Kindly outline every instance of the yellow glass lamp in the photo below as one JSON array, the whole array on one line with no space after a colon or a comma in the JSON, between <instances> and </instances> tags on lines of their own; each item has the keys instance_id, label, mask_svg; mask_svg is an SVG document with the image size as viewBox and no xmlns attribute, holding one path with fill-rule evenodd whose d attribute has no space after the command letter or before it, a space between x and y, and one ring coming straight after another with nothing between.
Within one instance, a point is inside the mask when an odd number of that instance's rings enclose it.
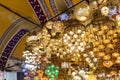
<instances>
[{"instance_id":1,"label":"yellow glass lamp","mask_svg":"<svg viewBox=\"0 0 120 80\"><path fill-rule=\"evenodd\" d=\"M90 74L87 80L97 80L94 74L92 74L94 73Z\"/></svg>"},{"instance_id":2,"label":"yellow glass lamp","mask_svg":"<svg viewBox=\"0 0 120 80\"><path fill-rule=\"evenodd\" d=\"M54 21L53 23L53 21L49 21L46 23L46 27L49 29L52 29Z\"/></svg>"},{"instance_id":3,"label":"yellow glass lamp","mask_svg":"<svg viewBox=\"0 0 120 80\"><path fill-rule=\"evenodd\" d=\"M103 64L104 67L111 67L113 64L113 62L109 60L108 61L104 61Z\"/></svg>"},{"instance_id":4,"label":"yellow glass lamp","mask_svg":"<svg viewBox=\"0 0 120 80\"><path fill-rule=\"evenodd\" d=\"M93 48L93 52L98 52L100 50L97 48Z\"/></svg>"},{"instance_id":5,"label":"yellow glass lamp","mask_svg":"<svg viewBox=\"0 0 120 80\"><path fill-rule=\"evenodd\" d=\"M101 30L103 31L108 30L108 26L105 26L101 27Z\"/></svg>"},{"instance_id":6,"label":"yellow glass lamp","mask_svg":"<svg viewBox=\"0 0 120 80\"><path fill-rule=\"evenodd\" d=\"M120 54L117 52L113 53L112 52L112 57L113 57L117 58Z\"/></svg>"},{"instance_id":7,"label":"yellow glass lamp","mask_svg":"<svg viewBox=\"0 0 120 80\"><path fill-rule=\"evenodd\" d=\"M100 46L100 42L96 41L95 43L94 41L95 46L99 46L100 48L99 44Z\"/></svg>"},{"instance_id":8,"label":"yellow glass lamp","mask_svg":"<svg viewBox=\"0 0 120 80\"><path fill-rule=\"evenodd\" d=\"M106 55L102 58L105 60L110 60L110 55Z\"/></svg>"},{"instance_id":9,"label":"yellow glass lamp","mask_svg":"<svg viewBox=\"0 0 120 80\"><path fill-rule=\"evenodd\" d=\"M42 80L48 80L48 78L47 77L43 77Z\"/></svg>"},{"instance_id":10,"label":"yellow glass lamp","mask_svg":"<svg viewBox=\"0 0 120 80\"><path fill-rule=\"evenodd\" d=\"M99 47L98 45L99 49L104 49L106 47L103 45L99 45Z\"/></svg>"},{"instance_id":11,"label":"yellow glass lamp","mask_svg":"<svg viewBox=\"0 0 120 80\"><path fill-rule=\"evenodd\" d=\"M38 70L37 72L39 77L42 78L43 77L43 73L45 73L41 70Z\"/></svg>"},{"instance_id":12,"label":"yellow glass lamp","mask_svg":"<svg viewBox=\"0 0 120 80\"><path fill-rule=\"evenodd\" d=\"M120 60L118 58L115 62L116 64L120 64Z\"/></svg>"},{"instance_id":13,"label":"yellow glass lamp","mask_svg":"<svg viewBox=\"0 0 120 80\"><path fill-rule=\"evenodd\" d=\"M112 76L116 76L117 74L117 72L115 71L111 71L110 74Z\"/></svg>"},{"instance_id":14,"label":"yellow glass lamp","mask_svg":"<svg viewBox=\"0 0 120 80\"><path fill-rule=\"evenodd\" d=\"M108 43L107 48L112 49L114 49L114 45L113 44L109 44Z\"/></svg>"},{"instance_id":15,"label":"yellow glass lamp","mask_svg":"<svg viewBox=\"0 0 120 80\"><path fill-rule=\"evenodd\" d=\"M103 52L98 52L98 56L101 57L102 57L106 54Z\"/></svg>"}]
</instances>

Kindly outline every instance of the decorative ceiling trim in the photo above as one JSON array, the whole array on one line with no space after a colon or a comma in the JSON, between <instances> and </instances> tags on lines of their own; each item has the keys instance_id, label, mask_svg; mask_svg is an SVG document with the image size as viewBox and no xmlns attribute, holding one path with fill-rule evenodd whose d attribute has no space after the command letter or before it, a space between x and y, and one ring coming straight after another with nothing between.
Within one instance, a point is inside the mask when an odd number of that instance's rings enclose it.
<instances>
[{"instance_id":1,"label":"decorative ceiling trim","mask_svg":"<svg viewBox=\"0 0 120 80\"><path fill-rule=\"evenodd\" d=\"M54 0L49 0L50 2L50 4L55 15L58 15L58 11ZM58 17L54 18L57 19L58 19Z\"/></svg>"},{"instance_id":2,"label":"decorative ceiling trim","mask_svg":"<svg viewBox=\"0 0 120 80\"><path fill-rule=\"evenodd\" d=\"M9 33L11 31L16 27L15 24L16 26L19 22L23 21L23 18L19 18L21 19L18 19L6 30L0 39L0 43L4 42L3 41Z\"/></svg>"},{"instance_id":3,"label":"decorative ceiling trim","mask_svg":"<svg viewBox=\"0 0 120 80\"><path fill-rule=\"evenodd\" d=\"M46 4L45 0L39 0L40 4L43 9L43 10L47 16L48 19L51 19L52 17L52 16L49 9L48 8L47 4Z\"/></svg>"},{"instance_id":4,"label":"decorative ceiling trim","mask_svg":"<svg viewBox=\"0 0 120 80\"><path fill-rule=\"evenodd\" d=\"M16 45L20 40L28 31L27 29L22 29L18 31L16 35L15 33L15 35L9 42L5 48L1 55L0 61L1 65L0 63L0 69L3 70L4 70L8 59L14 49Z\"/></svg>"},{"instance_id":5,"label":"decorative ceiling trim","mask_svg":"<svg viewBox=\"0 0 120 80\"><path fill-rule=\"evenodd\" d=\"M28 0L28 1L32 7L36 14L39 20L42 25L47 21L46 17L41 7L40 6L39 2L37 1L39 0Z\"/></svg>"},{"instance_id":6,"label":"decorative ceiling trim","mask_svg":"<svg viewBox=\"0 0 120 80\"><path fill-rule=\"evenodd\" d=\"M73 4L72 0L64 0L67 5L68 8L73 6Z\"/></svg>"}]
</instances>

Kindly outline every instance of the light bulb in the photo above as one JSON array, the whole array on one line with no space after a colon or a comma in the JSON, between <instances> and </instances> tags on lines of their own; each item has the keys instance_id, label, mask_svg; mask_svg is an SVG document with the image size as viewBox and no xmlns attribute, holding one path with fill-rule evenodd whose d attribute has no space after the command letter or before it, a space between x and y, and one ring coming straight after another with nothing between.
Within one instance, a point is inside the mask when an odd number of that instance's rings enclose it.
<instances>
[{"instance_id":1,"label":"light bulb","mask_svg":"<svg viewBox=\"0 0 120 80\"><path fill-rule=\"evenodd\" d=\"M90 58L87 58L84 60L89 61L90 61Z\"/></svg>"},{"instance_id":2,"label":"light bulb","mask_svg":"<svg viewBox=\"0 0 120 80\"><path fill-rule=\"evenodd\" d=\"M81 37L84 38L85 33L84 35L82 32Z\"/></svg>"},{"instance_id":3,"label":"light bulb","mask_svg":"<svg viewBox=\"0 0 120 80\"><path fill-rule=\"evenodd\" d=\"M65 37L69 36L67 35L69 34L64 34Z\"/></svg>"},{"instance_id":4,"label":"light bulb","mask_svg":"<svg viewBox=\"0 0 120 80\"><path fill-rule=\"evenodd\" d=\"M95 53L92 51L88 52L92 55Z\"/></svg>"},{"instance_id":5,"label":"light bulb","mask_svg":"<svg viewBox=\"0 0 120 80\"><path fill-rule=\"evenodd\" d=\"M75 48L74 46L73 46L69 49L73 51Z\"/></svg>"},{"instance_id":6,"label":"light bulb","mask_svg":"<svg viewBox=\"0 0 120 80\"><path fill-rule=\"evenodd\" d=\"M58 58L60 55L59 53L56 54Z\"/></svg>"},{"instance_id":7,"label":"light bulb","mask_svg":"<svg viewBox=\"0 0 120 80\"><path fill-rule=\"evenodd\" d=\"M77 49L74 51L79 52L79 50Z\"/></svg>"},{"instance_id":8,"label":"light bulb","mask_svg":"<svg viewBox=\"0 0 120 80\"><path fill-rule=\"evenodd\" d=\"M73 37L76 38L79 36L76 34L75 33Z\"/></svg>"},{"instance_id":9,"label":"light bulb","mask_svg":"<svg viewBox=\"0 0 120 80\"><path fill-rule=\"evenodd\" d=\"M70 40L72 38L69 36L67 36L67 40Z\"/></svg>"},{"instance_id":10,"label":"light bulb","mask_svg":"<svg viewBox=\"0 0 120 80\"><path fill-rule=\"evenodd\" d=\"M66 55L66 52L63 52L63 55Z\"/></svg>"},{"instance_id":11,"label":"light bulb","mask_svg":"<svg viewBox=\"0 0 120 80\"><path fill-rule=\"evenodd\" d=\"M87 57L89 55L87 54L83 54L84 57Z\"/></svg>"},{"instance_id":12,"label":"light bulb","mask_svg":"<svg viewBox=\"0 0 120 80\"><path fill-rule=\"evenodd\" d=\"M89 66L92 67L95 65L92 63L90 63Z\"/></svg>"},{"instance_id":13,"label":"light bulb","mask_svg":"<svg viewBox=\"0 0 120 80\"><path fill-rule=\"evenodd\" d=\"M84 77L85 79L89 79L87 78L90 76L86 75Z\"/></svg>"},{"instance_id":14,"label":"light bulb","mask_svg":"<svg viewBox=\"0 0 120 80\"><path fill-rule=\"evenodd\" d=\"M81 48L81 52L85 51L84 50L84 48Z\"/></svg>"},{"instance_id":15,"label":"light bulb","mask_svg":"<svg viewBox=\"0 0 120 80\"><path fill-rule=\"evenodd\" d=\"M65 44L67 41L66 39L63 40Z\"/></svg>"},{"instance_id":16,"label":"light bulb","mask_svg":"<svg viewBox=\"0 0 120 80\"><path fill-rule=\"evenodd\" d=\"M78 39L77 38L77 42L80 42L82 40Z\"/></svg>"},{"instance_id":17,"label":"light bulb","mask_svg":"<svg viewBox=\"0 0 120 80\"><path fill-rule=\"evenodd\" d=\"M76 72L72 72L72 76L75 76L76 74Z\"/></svg>"},{"instance_id":18,"label":"light bulb","mask_svg":"<svg viewBox=\"0 0 120 80\"><path fill-rule=\"evenodd\" d=\"M75 45L78 45L78 42L75 42Z\"/></svg>"},{"instance_id":19,"label":"light bulb","mask_svg":"<svg viewBox=\"0 0 120 80\"><path fill-rule=\"evenodd\" d=\"M77 73L80 75L85 75L85 71L83 70L81 70Z\"/></svg>"},{"instance_id":20,"label":"light bulb","mask_svg":"<svg viewBox=\"0 0 120 80\"><path fill-rule=\"evenodd\" d=\"M110 77L110 74L107 74L107 77Z\"/></svg>"},{"instance_id":21,"label":"light bulb","mask_svg":"<svg viewBox=\"0 0 120 80\"><path fill-rule=\"evenodd\" d=\"M93 58L93 61L96 62L97 62L97 58Z\"/></svg>"},{"instance_id":22,"label":"light bulb","mask_svg":"<svg viewBox=\"0 0 120 80\"><path fill-rule=\"evenodd\" d=\"M91 61L90 59L89 61L86 62L90 64L91 62Z\"/></svg>"},{"instance_id":23,"label":"light bulb","mask_svg":"<svg viewBox=\"0 0 120 80\"><path fill-rule=\"evenodd\" d=\"M82 42L81 41L80 46L83 46L85 44Z\"/></svg>"},{"instance_id":24,"label":"light bulb","mask_svg":"<svg viewBox=\"0 0 120 80\"><path fill-rule=\"evenodd\" d=\"M81 33L81 31L82 30L78 29L77 33Z\"/></svg>"},{"instance_id":25,"label":"light bulb","mask_svg":"<svg viewBox=\"0 0 120 80\"><path fill-rule=\"evenodd\" d=\"M81 50L81 46L78 46L78 50Z\"/></svg>"},{"instance_id":26,"label":"light bulb","mask_svg":"<svg viewBox=\"0 0 120 80\"><path fill-rule=\"evenodd\" d=\"M72 35L75 33L72 31L70 31L69 34Z\"/></svg>"},{"instance_id":27,"label":"light bulb","mask_svg":"<svg viewBox=\"0 0 120 80\"><path fill-rule=\"evenodd\" d=\"M92 54L91 57L94 57L94 54Z\"/></svg>"},{"instance_id":28,"label":"light bulb","mask_svg":"<svg viewBox=\"0 0 120 80\"><path fill-rule=\"evenodd\" d=\"M68 44L69 47L73 46L71 45L73 44Z\"/></svg>"},{"instance_id":29,"label":"light bulb","mask_svg":"<svg viewBox=\"0 0 120 80\"><path fill-rule=\"evenodd\" d=\"M85 31L81 32L84 34L85 34Z\"/></svg>"}]
</instances>

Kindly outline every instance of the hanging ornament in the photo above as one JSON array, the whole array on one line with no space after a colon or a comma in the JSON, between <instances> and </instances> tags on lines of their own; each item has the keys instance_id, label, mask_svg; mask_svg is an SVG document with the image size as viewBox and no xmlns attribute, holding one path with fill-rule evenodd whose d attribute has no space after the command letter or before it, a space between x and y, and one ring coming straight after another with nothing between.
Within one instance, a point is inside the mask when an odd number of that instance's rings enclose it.
<instances>
[{"instance_id":1,"label":"hanging ornament","mask_svg":"<svg viewBox=\"0 0 120 80\"><path fill-rule=\"evenodd\" d=\"M78 76L74 76L74 80L81 80L81 77Z\"/></svg>"},{"instance_id":2,"label":"hanging ornament","mask_svg":"<svg viewBox=\"0 0 120 80\"><path fill-rule=\"evenodd\" d=\"M108 1L106 0L97 0L97 3L100 5L102 5L106 3Z\"/></svg>"},{"instance_id":3,"label":"hanging ornament","mask_svg":"<svg viewBox=\"0 0 120 80\"><path fill-rule=\"evenodd\" d=\"M105 60L110 60L110 55L106 55L102 58Z\"/></svg>"},{"instance_id":4,"label":"hanging ornament","mask_svg":"<svg viewBox=\"0 0 120 80\"><path fill-rule=\"evenodd\" d=\"M75 7L74 14L76 19L82 22L83 22L89 19L90 18L91 10L88 4L86 3L88 2L83 1L85 2L83 2Z\"/></svg>"},{"instance_id":5,"label":"hanging ornament","mask_svg":"<svg viewBox=\"0 0 120 80\"><path fill-rule=\"evenodd\" d=\"M43 77L42 80L48 80L48 78L47 77Z\"/></svg>"},{"instance_id":6,"label":"hanging ornament","mask_svg":"<svg viewBox=\"0 0 120 80\"><path fill-rule=\"evenodd\" d=\"M116 58L120 55L118 52L114 52L116 53L112 53L112 56Z\"/></svg>"},{"instance_id":7,"label":"hanging ornament","mask_svg":"<svg viewBox=\"0 0 120 80\"><path fill-rule=\"evenodd\" d=\"M120 26L120 21L118 21L118 26Z\"/></svg>"},{"instance_id":8,"label":"hanging ornament","mask_svg":"<svg viewBox=\"0 0 120 80\"><path fill-rule=\"evenodd\" d=\"M101 11L102 15L107 16L108 16L109 12L109 8L107 7L102 7Z\"/></svg>"},{"instance_id":9,"label":"hanging ornament","mask_svg":"<svg viewBox=\"0 0 120 80\"><path fill-rule=\"evenodd\" d=\"M47 76L51 78L53 80L56 78L58 78L59 72L59 67L54 65L55 64L50 64L52 65L49 65L45 71L46 71Z\"/></svg>"},{"instance_id":10,"label":"hanging ornament","mask_svg":"<svg viewBox=\"0 0 120 80\"><path fill-rule=\"evenodd\" d=\"M66 20L70 19L69 18L68 14L64 13L60 15L60 19L61 21Z\"/></svg>"},{"instance_id":11,"label":"hanging ornament","mask_svg":"<svg viewBox=\"0 0 120 80\"><path fill-rule=\"evenodd\" d=\"M37 70L38 75L41 79L43 77L43 73L45 73L41 70Z\"/></svg>"},{"instance_id":12,"label":"hanging ornament","mask_svg":"<svg viewBox=\"0 0 120 80\"><path fill-rule=\"evenodd\" d=\"M117 72L115 71L111 71L110 74L112 76L117 76Z\"/></svg>"},{"instance_id":13,"label":"hanging ornament","mask_svg":"<svg viewBox=\"0 0 120 80\"><path fill-rule=\"evenodd\" d=\"M54 21L53 23L53 21L49 21L46 23L46 27L49 29L52 29Z\"/></svg>"},{"instance_id":14,"label":"hanging ornament","mask_svg":"<svg viewBox=\"0 0 120 80\"><path fill-rule=\"evenodd\" d=\"M108 9L110 9L109 16L110 17L111 17L116 14L117 14L117 10L116 6L112 6Z\"/></svg>"},{"instance_id":15,"label":"hanging ornament","mask_svg":"<svg viewBox=\"0 0 120 80\"><path fill-rule=\"evenodd\" d=\"M92 1L92 3L91 1L89 5L92 10L94 10L98 9L98 6L97 1Z\"/></svg>"},{"instance_id":16,"label":"hanging ornament","mask_svg":"<svg viewBox=\"0 0 120 80\"><path fill-rule=\"evenodd\" d=\"M109 60L110 61L105 61L103 62L103 66L107 67L111 67L113 64L113 62Z\"/></svg>"}]
</instances>

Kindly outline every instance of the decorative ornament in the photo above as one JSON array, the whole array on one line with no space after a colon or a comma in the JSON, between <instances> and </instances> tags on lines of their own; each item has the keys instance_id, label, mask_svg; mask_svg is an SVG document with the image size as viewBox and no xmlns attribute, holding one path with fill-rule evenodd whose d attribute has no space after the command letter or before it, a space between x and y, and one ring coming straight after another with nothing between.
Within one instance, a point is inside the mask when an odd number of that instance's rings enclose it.
<instances>
[{"instance_id":1,"label":"decorative ornament","mask_svg":"<svg viewBox=\"0 0 120 80\"><path fill-rule=\"evenodd\" d=\"M115 71L111 71L110 74L112 76L116 76L117 74L117 72Z\"/></svg>"},{"instance_id":2,"label":"decorative ornament","mask_svg":"<svg viewBox=\"0 0 120 80\"><path fill-rule=\"evenodd\" d=\"M109 60L108 61L104 61L103 64L103 66L107 67L111 67L113 64L113 62Z\"/></svg>"},{"instance_id":3,"label":"decorative ornament","mask_svg":"<svg viewBox=\"0 0 120 80\"><path fill-rule=\"evenodd\" d=\"M102 15L107 16L108 16L109 12L109 8L107 7L102 7L101 11Z\"/></svg>"},{"instance_id":4,"label":"decorative ornament","mask_svg":"<svg viewBox=\"0 0 120 80\"><path fill-rule=\"evenodd\" d=\"M120 21L118 21L118 26L120 26Z\"/></svg>"},{"instance_id":5,"label":"decorative ornament","mask_svg":"<svg viewBox=\"0 0 120 80\"><path fill-rule=\"evenodd\" d=\"M82 22L83 22L89 19L91 12L89 5L88 6L87 2L83 1L85 2L83 2L75 7L74 14L76 19Z\"/></svg>"},{"instance_id":6,"label":"decorative ornament","mask_svg":"<svg viewBox=\"0 0 120 80\"><path fill-rule=\"evenodd\" d=\"M102 58L105 60L110 60L110 55L106 55Z\"/></svg>"},{"instance_id":7,"label":"decorative ornament","mask_svg":"<svg viewBox=\"0 0 120 80\"><path fill-rule=\"evenodd\" d=\"M36 75L35 71L29 71L28 74L28 76L32 78Z\"/></svg>"},{"instance_id":8,"label":"decorative ornament","mask_svg":"<svg viewBox=\"0 0 120 80\"><path fill-rule=\"evenodd\" d=\"M55 78L58 78L59 72L59 67L54 65L55 64L52 64L48 66L45 71L47 72L44 72L48 75L47 76L53 80L55 80Z\"/></svg>"},{"instance_id":9,"label":"decorative ornament","mask_svg":"<svg viewBox=\"0 0 120 80\"><path fill-rule=\"evenodd\" d=\"M112 53L112 56L116 58L120 55L118 52L114 52L116 53Z\"/></svg>"},{"instance_id":10,"label":"decorative ornament","mask_svg":"<svg viewBox=\"0 0 120 80\"><path fill-rule=\"evenodd\" d=\"M46 27L49 29L52 29L54 21L53 23L53 21L49 21L46 23Z\"/></svg>"},{"instance_id":11,"label":"decorative ornament","mask_svg":"<svg viewBox=\"0 0 120 80\"><path fill-rule=\"evenodd\" d=\"M61 21L66 20L70 19L69 18L68 14L64 13L60 15L60 19Z\"/></svg>"},{"instance_id":12,"label":"decorative ornament","mask_svg":"<svg viewBox=\"0 0 120 80\"><path fill-rule=\"evenodd\" d=\"M43 73L45 73L41 70L37 70L38 75L41 79L43 77Z\"/></svg>"},{"instance_id":13,"label":"decorative ornament","mask_svg":"<svg viewBox=\"0 0 120 80\"><path fill-rule=\"evenodd\" d=\"M108 1L106 0L97 0L97 3L100 5L102 5L106 3Z\"/></svg>"},{"instance_id":14,"label":"decorative ornament","mask_svg":"<svg viewBox=\"0 0 120 80\"><path fill-rule=\"evenodd\" d=\"M98 9L98 6L97 1L92 1L92 3L91 1L89 5L92 10L94 10Z\"/></svg>"},{"instance_id":15,"label":"decorative ornament","mask_svg":"<svg viewBox=\"0 0 120 80\"><path fill-rule=\"evenodd\" d=\"M111 17L116 14L117 14L117 10L116 6L111 6L110 9L109 16Z\"/></svg>"},{"instance_id":16,"label":"decorative ornament","mask_svg":"<svg viewBox=\"0 0 120 80\"><path fill-rule=\"evenodd\" d=\"M42 80L48 80L48 78L47 77L43 77Z\"/></svg>"}]
</instances>

